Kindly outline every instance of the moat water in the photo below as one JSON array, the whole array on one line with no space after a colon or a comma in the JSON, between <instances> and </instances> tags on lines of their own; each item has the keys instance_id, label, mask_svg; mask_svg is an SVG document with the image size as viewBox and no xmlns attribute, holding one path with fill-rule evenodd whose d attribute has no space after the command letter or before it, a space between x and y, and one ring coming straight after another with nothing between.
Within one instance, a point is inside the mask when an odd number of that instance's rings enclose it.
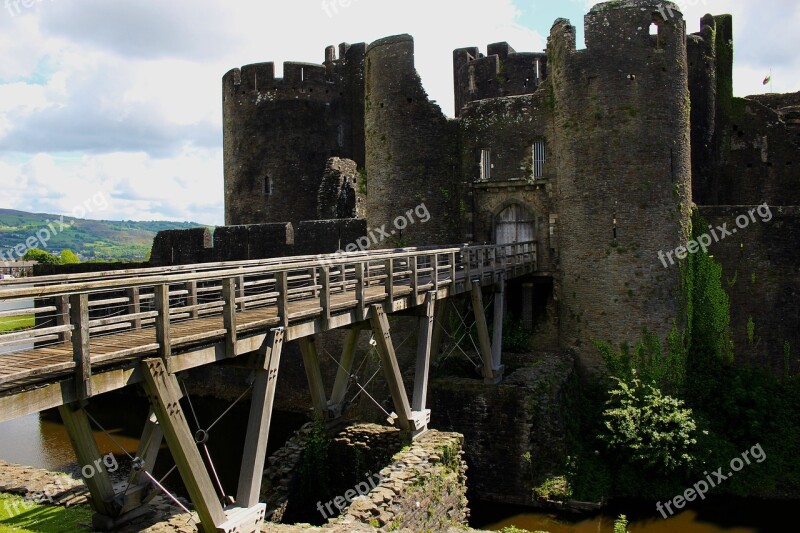
<instances>
[{"instance_id":1,"label":"moat water","mask_svg":"<svg viewBox=\"0 0 800 533\"><path fill-rule=\"evenodd\" d=\"M617 504L613 509L606 509L598 513L581 515L541 512L527 512L523 509L487 504L474 505L472 520L472 527L497 531L509 526L535 531L546 531L550 533L612 533L615 520L621 514L625 514L629 520L628 529L631 533L786 533L797 531L796 514L792 505L785 502L725 499L710 500L665 519L657 512L653 502L633 502Z\"/></svg>"},{"instance_id":2,"label":"moat water","mask_svg":"<svg viewBox=\"0 0 800 533\"><path fill-rule=\"evenodd\" d=\"M797 531L790 524L796 523L793 506L780 502L763 502L748 500L717 500L694 507L665 520L658 514L653 505L634 503L591 515L577 516L544 512L531 512L521 508L476 502L470 504L473 510L472 527L497 531L511 525L533 531L546 531L550 533L613 533L613 522L619 514L626 514L630 519L629 530L633 533L773 533ZM0 459L8 462L73 473L77 472L76 460L65 430L56 413L52 412L40 415L33 415L0 424ZM124 457L116 442L133 455L139 443L134 433L123 424L105 426L116 443L102 432L94 432L102 453L115 453L124 469ZM240 453L229 462L223 454L215 454L217 466L221 473L237 472ZM176 491L183 492L174 473L169 484ZM170 465L168 458L161 457L166 460L160 467L161 472ZM139 413L132 413L131 420L140 419Z\"/></svg>"}]
</instances>

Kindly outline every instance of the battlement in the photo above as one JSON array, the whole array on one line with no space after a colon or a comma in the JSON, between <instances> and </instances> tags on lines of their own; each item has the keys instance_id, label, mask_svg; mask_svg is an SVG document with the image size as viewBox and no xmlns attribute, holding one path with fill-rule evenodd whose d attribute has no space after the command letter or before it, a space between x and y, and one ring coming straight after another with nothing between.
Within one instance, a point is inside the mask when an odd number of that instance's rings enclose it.
<instances>
[{"instance_id":1,"label":"battlement","mask_svg":"<svg viewBox=\"0 0 800 533\"><path fill-rule=\"evenodd\" d=\"M679 7L675 3L659 0L624 0L596 4L585 17L585 40L587 49L597 51L602 48L606 53L617 52L637 47L663 50L674 49L675 45L685 46L685 25L683 15Z\"/></svg>"},{"instance_id":2,"label":"battlement","mask_svg":"<svg viewBox=\"0 0 800 533\"><path fill-rule=\"evenodd\" d=\"M506 41L488 45L486 57L475 47L456 49L453 54L456 113L458 117L464 105L473 101L491 98L529 94L535 92L547 75L547 57L545 53L517 53Z\"/></svg>"},{"instance_id":3,"label":"battlement","mask_svg":"<svg viewBox=\"0 0 800 533\"><path fill-rule=\"evenodd\" d=\"M283 62L283 78L275 77L275 62L255 63L232 69L223 78L223 90L225 96L247 95L253 93L272 93L276 99L296 98L302 95L308 97L314 93L339 96L344 86L347 69L361 69L366 48L364 43L353 45L342 43L339 47L339 60L336 56L336 47L330 46L325 49L325 62L321 64L301 62Z\"/></svg>"}]
</instances>

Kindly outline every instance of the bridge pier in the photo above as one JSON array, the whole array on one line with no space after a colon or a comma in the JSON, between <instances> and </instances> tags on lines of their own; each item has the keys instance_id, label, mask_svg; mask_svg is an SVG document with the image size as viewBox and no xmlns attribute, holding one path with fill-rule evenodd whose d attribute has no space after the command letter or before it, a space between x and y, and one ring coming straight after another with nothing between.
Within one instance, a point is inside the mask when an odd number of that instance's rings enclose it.
<instances>
[{"instance_id":1,"label":"bridge pier","mask_svg":"<svg viewBox=\"0 0 800 533\"><path fill-rule=\"evenodd\" d=\"M162 359L147 359L140 365L144 376L144 386L173 457L192 501L198 513L204 532L247 533L258 531L265 515L266 505L258 502L266 452L280 359L284 340L284 329L278 328L271 331L256 354L254 367L255 379L235 505L224 508L217 493L187 422L179 402L182 395L176 377L168 372Z\"/></svg>"},{"instance_id":2,"label":"bridge pier","mask_svg":"<svg viewBox=\"0 0 800 533\"><path fill-rule=\"evenodd\" d=\"M124 493L116 494L108 472L109 465L104 462L96 443L88 414L85 410L85 404L80 402L58 407L60 413L81 469L82 476L91 494L90 504L95 512L92 518L93 528L105 531L111 531L140 516L144 510L143 506L151 500L157 493L150 479L143 474L143 470L151 471L156 459L162 439L161 429L152 412L144 429L136 457L142 461L138 464L141 468L135 468L131 473Z\"/></svg>"},{"instance_id":3,"label":"bridge pier","mask_svg":"<svg viewBox=\"0 0 800 533\"><path fill-rule=\"evenodd\" d=\"M381 360L381 366L393 400L395 411L389 420L392 424L396 419L400 428L415 437L425 432L430 421L430 410L423 409L427 385L416 384L415 392L417 397L418 404L422 409L413 411L406 392L391 336L388 319L382 304L376 304L371 307L370 320L371 326L375 336L377 350ZM418 356L417 363L417 376L422 375L427 376L430 359L430 342L426 340L423 344L427 353ZM426 322L429 323L433 313L433 300L429 295L426 299ZM426 324L424 329L426 339L430 337L429 328Z\"/></svg>"},{"instance_id":4,"label":"bridge pier","mask_svg":"<svg viewBox=\"0 0 800 533\"><path fill-rule=\"evenodd\" d=\"M493 326L494 324L493 338L490 339L486 315L483 300L482 287L479 280L472 280L471 299L479 341L479 348L482 361L482 373L486 384L498 384L502 379L505 367L501 364L502 344L502 334L504 286L504 279L501 275L499 280L495 285L494 317Z\"/></svg>"}]
</instances>

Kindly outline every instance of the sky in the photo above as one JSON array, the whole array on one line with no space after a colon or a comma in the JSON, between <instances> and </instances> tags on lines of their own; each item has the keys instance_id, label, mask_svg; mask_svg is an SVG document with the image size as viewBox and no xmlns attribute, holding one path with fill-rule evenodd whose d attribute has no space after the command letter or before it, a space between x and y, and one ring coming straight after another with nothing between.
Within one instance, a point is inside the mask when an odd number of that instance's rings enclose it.
<instances>
[{"instance_id":1,"label":"sky","mask_svg":"<svg viewBox=\"0 0 800 533\"><path fill-rule=\"evenodd\" d=\"M0 16L0 208L66 215L101 194L109 208L88 212L87 218L122 220L167 220L219 225L224 221L222 139L221 78L229 69L254 62L275 61L278 76L284 60L323 63L325 46L369 41L406 32L415 36L417 66L427 91L448 116L453 116L452 49L477 45L484 53L489 42L507 41L518 51L543 51L554 19L567 18L581 30L584 13L597 1L569 0L293 0L280 3L266 0L5 0ZM697 32L702 14L733 14L735 49L734 90L737 96L768 92L761 82L771 71L773 92L800 91L800 57L796 52L800 7L798 0L678 0L690 32Z\"/></svg>"}]
</instances>

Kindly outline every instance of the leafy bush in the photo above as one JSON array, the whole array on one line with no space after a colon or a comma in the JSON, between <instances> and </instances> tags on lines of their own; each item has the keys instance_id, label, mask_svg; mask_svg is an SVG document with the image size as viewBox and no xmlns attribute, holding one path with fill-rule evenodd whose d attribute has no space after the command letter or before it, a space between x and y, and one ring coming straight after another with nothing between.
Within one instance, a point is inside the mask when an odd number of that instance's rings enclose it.
<instances>
[{"instance_id":1,"label":"leafy bush","mask_svg":"<svg viewBox=\"0 0 800 533\"><path fill-rule=\"evenodd\" d=\"M48 253L43 250L36 248L32 248L26 252L26 253L23 257L23 261L35 261L41 264L61 264L61 258L57 256Z\"/></svg>"},{"instance_id":2,"label":"leafy bush","mask_svg":"<svg viewBox=\"0 0 800 533\"><path fill-rule=\"evenodd\" d=\"M614 533L630 533L627 528L628 522L626 515L620 515L618 519L614 522Z\"/></svg>"},{"instance_id":3,"label":"leafy bush","mask_svg":"<svg viewBox=\"0 0 800 533\"><path fill-rule=\"evenodd\" d=\"M648 332L646 326L642 330L642 338L631 352L629 344L622 342L618 351L608 343L595 341L595 345L601 353L610 376L626 381L631 381L635 376L647 383L653 383L663 390L676 393L682 390L686 377L686 369L687 353L685 347L684 335L679 332L675 325L667 339L667 352L664 354L661 342L657 335Z\"/></svg>"},{"instance_id":4,"label":"leafy bush","mask_svg":"<svg viewBox=\"0 0 800 533\"><path fill-rule=\"evenodd\" d=\"M689 467L693 461L693 451L697 442L695 435L697 427L692 415L692 410L684 407L683 401L663 394L659 388L635 378L629 383L614 377L618 387L611 390L607 408L603 414L605 431L598 436L606 444L610 451L623 461L631 461L664 474L673 472L683 467Z\"/></svg>"}]
</instances>

